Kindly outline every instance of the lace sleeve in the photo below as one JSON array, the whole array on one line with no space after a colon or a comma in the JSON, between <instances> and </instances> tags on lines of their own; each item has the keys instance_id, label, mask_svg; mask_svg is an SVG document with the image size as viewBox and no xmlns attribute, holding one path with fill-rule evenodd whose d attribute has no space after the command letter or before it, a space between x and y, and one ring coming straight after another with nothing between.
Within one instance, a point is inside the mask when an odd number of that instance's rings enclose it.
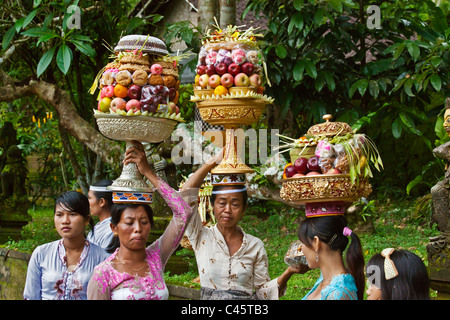
<instances>
[{"instance_id":1,"label":"lace sleeve","mask_svg":"<svg viewBox=\"0 0 450 320\"><path fill-rule=\"evenodd\" d=\"M88 300L111 300L111 296L109 282L107 278L110 273L105 269L105 265L101 264L95 268L88 284L87 291L87 296Z\"/></svg>"},{"instance_id":2,"label":"lace sleeve","mask_svg":"<svg viewBox=\"0 0 450 320\"><path fill-rule=\"evenodd\" d=\"M196 208L198 204L198 188L192 188L179 192L176 191L170 187L167 183L160 179L160 184L158 188L158 191L172 211L173 217L163 234L159 240L159 245L161 252L161 259L163 264L165 264L170 256L178 246L183 236L184 232L193 212L196 212Z\"/></svg>"},{"instance_id":3,"label":"lace sleeve","mask_svg":"<svg viewBox=\"0 0 450 320\"><path fill-rule=\"evenodd\" d=\"M328 293L324 299L327 300L354 300L354 299L346 290L336 289Z\"/></svg>"}]
</instances>

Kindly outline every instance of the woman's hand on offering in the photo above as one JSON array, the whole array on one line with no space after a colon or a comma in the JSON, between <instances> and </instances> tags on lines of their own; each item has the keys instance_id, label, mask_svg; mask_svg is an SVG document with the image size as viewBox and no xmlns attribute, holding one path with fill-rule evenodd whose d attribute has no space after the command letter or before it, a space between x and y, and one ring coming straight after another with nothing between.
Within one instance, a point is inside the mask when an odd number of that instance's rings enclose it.
<instances>
[{"instance_id":1,"label":"woman's hand on offering","mask_svg":"<svg viewBox=\"0 0 450 320\"><path fill-rule=\"evenodd\" d=\"M123 162L126 165L131 163L135 163L137 165L139 172L145 176L147 176L147 174L152 172L152 170L150 164L149 164L145 153L144 148L141 142L132 140L133 145L132 147L127 149L125 155Z\"/></svg>"}]
</instances>

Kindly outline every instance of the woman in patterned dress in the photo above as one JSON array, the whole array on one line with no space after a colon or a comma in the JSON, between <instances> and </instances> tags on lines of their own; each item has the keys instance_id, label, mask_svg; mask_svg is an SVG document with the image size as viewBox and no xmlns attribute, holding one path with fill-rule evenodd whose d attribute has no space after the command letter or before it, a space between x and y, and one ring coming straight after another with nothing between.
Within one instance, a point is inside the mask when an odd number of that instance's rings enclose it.
<instances>
[{"instance_id":1,"label":"woman in patterned dress","mask_svg":"<svg viewBox=\"0 0 450 320\"><path fill-rule=\"evenodd\" d=\"M124 160L124 164L135 163L139 170L155 187L173 212L173 217L162 236L149 246L146 246L153 222L151 207L146 204L114 204L111 211L111 225L114 235L113 241L108 249L112 254L108 259L95 268L88 287L88 299L97 300L148 300L153 299L157 300L168 299L169 294L163 275L165 266L169 258L178 246L193 212L197 206L198 188L192 188L178 193L156 175L148 164L144 150L141 143L134 141L135 147L128 149Z\"/></svg>"},{"instance_id":2,"label":"woman in patterned dress","mask_svg":"<svg viewBox=\"0 0 450 320\"><path fill-rule=\"evenodd\" d=\"M104 249L92 243L85 239L85 229L88 223L94 226L89 214L89 203L87 197L77 191L68 191L57 198L55 205L54 223L57 231L62 239L36 247L29 261L23 297L28 300L86 300L87 287L93 268L109 256Z\"/></svg>"}]
</instances>

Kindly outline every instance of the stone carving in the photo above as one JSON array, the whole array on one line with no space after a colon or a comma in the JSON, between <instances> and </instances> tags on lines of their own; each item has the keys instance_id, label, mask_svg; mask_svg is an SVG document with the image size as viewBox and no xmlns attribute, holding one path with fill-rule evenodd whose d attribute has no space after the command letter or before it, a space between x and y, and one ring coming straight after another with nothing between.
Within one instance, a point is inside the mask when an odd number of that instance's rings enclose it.
<instances>
[{"instance_id":1,"label":"stone carving","mask_svg":"<svg viewBox=\"0 0 450 320\"><path fill-rule=\"evenodd\" d=\"M437 157L445 160L447 164L445 170L444 178L431 188L432 204L433 209L432 218L437 224L441 234L435 237L430 238L430 242L426 247L428 255L429 269L431 283L431 287L439 291L438 295L449 298L450 294L450 218L450 141L439 146L433 150L433 154ZM450 98L446 98L446 111L444 117L444 127L450 137Z\"/></svg>"}]
</instances>

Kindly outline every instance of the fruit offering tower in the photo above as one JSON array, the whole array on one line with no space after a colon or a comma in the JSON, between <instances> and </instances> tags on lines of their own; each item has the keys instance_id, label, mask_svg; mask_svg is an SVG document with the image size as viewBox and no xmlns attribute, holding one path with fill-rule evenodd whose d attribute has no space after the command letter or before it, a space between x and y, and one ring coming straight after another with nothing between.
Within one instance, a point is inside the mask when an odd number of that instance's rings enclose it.
<instances>
[{"instance_id":1,"label":"fruit offering tower","mask_svg":"<svg viewBox=\"0 0 450 320\"><path fill-rule=\"evenodd\" d=\"M246 173L254 172L239 157L237 137L234 130L243 125L248 125L258 121L267 104L273 103L273 99L264 94L264 85L268 83L265 71L265 64L257 42L253 27L243 32L234 26L229 26L223 30L218 29L212 33L209 33L204 37L198 59L195 78L194 95L190 100L195 102L203 120L212 125L222 125L226 130L224 152L224 157L220 164L211 171L213 175L213 185L215 180L230 180L230 174L241 182Z\"/></svg>"},{"instance_id":2,"label":"fruit offering tower","mask_svg":"<svg viewBox=\"0 0 450 320\"><path fill-rule=\"evenodd\" d=\"M98 74L91 89L93 95L99 87L98 106L94 113L100 132L108 138L126 142L126 150L132 146L131 140L153 143L158 143L169 137L177 124L184 121L176 104L179 96L178 90L180 85L177 62L179 58L169 56L164 42L157 38L146 35L129 35L120 39L114 50L113 61L107 64ZM113 191L113 201L118 203L125 202L151 202L153 191L143 179L135 164L128 164L123 167L121 175L109 188Z\"/></svg>"},{"instance_id":3,"label":"fruit offering tower","mask_svg":"<svg viewBox=\"0 0 450 320\"><path fill-rule=\"evenodd\" d=\"M326 122L312 126L303 137L296 139L280 136L289 142L280 148L290 151L291 161L284 169L280 196L285 200L305 205L307 217L315 216L338 215L344 214L347 206L361 197L366 197L370 194L372 189L367 178L372 177L371 164L379 171L382 167L381 158L373 142L365 134L355 134L352 129L347 123L330 121L332 116L328 114L323 116Z\"/></svg>"}]
</instances>

